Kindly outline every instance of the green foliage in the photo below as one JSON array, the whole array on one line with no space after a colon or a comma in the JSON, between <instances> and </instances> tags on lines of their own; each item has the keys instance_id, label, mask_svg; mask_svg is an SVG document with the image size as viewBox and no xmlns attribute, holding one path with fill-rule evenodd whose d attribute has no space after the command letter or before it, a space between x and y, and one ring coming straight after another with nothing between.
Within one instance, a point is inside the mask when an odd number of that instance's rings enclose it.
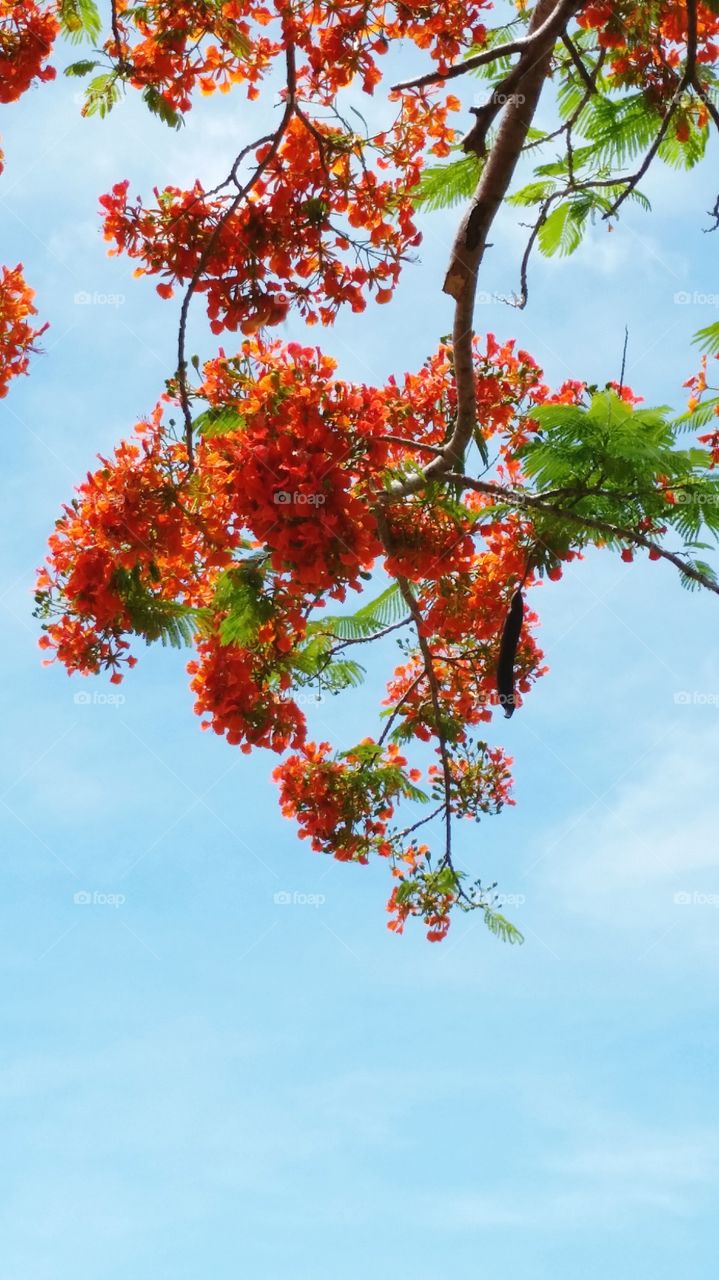
<instances>
[{"instance_id":1,"label":"green foliage","mask_svg":"<svg viewBox=\"0 0 719 1280\"><path fill-rule=\"evenodd\" d=\"M245 425L245 418L230 406L224 406L210 408L199 415L193 420L193 427L205 437L209 438L226 434L242 429Z\"/></svg>"},{"instance_id":2,"label":"green foliage","mask_svg":"<svg viewBox=\"0 0 719 1280\"><path fill-rule=\"evenodd\" d=\"M83 77L88 74L100 64L94 60L79 60L65 68L64 74L68 77Z\"/></svg>"},{"instance_id":3,"label":"green foliage","mask_svg":"<svg viewBox=\"0 0 719 1280\"><path fill-rule=\"evenodd\" d=\"M165 646L180 648L191 644L202 618L202 611L173 600L169 600L155 594L141 581L140 570L137 566L131 570L116 568L112 579L113 585L121 596L134 632L144 638L148 644L159 640Z\"/></svg>"},{"instance_id":4,"label":"green foliage","mask_svg":"<svg viewBox=\"0 0 719 1280\"><path fill-rule=\"evenodd\" d=\"M607 92L607 83L597 71L596 53L581 44L582 36L577 36L587 71L596 75L597 92L589 94L570 61L565 65L556 90L560 115L571 132L571 143L560 133L562 152L552 160L536 163L532 179L509 197L510 204L537 208L537 245L544 256L569 255L577 249L589 225L598 218L607 219L617 202L637 204L646 211L651 205L643 192L629 186L627 178L655 143L662 123L662 115L642 91L620 94ZM706 150L708 129L698 126L688 101L679 104L666 135L658 148L658 158L672 167L690 169L700 161ZM676 136L679 124L688 133L682 142ZM553 135L544 134L547 143Z\"/></svg>"},{"instance_id":5,"label":"green foliage","mask_svg":"<svg viewBox=\"0 0 719 1280\"><path fill-rule=\"evenodd\" d=\"M669 133L660 146L658 153L659 157L667 164L674 169L692 169L704 156L708 141L708 130L698 127L692 117L685 113L682 117L682 121L689 130L688 137L682 142L676 136L674 128L670 126Z\"/></svg>"},{"instance_id":6,"label":"green foliage","mask_svg":"<svg viewBox=\"0 0 719 1280\"><path fill-rule=\"evenodd\" d=\"M492 933L502 941L513 945L517 944L521 945L524 941L524 937L518 929L500 913L485 906L484 911L484 920L487 927Z\"/></svg>"},{"instance_id":7,"label":"green foliage","mask_svg":"<svg viewBox=\"0 0 719 1280\"><path fill-rule=\"evenodd\" d=\"M92 43L96 43L100 36L102 29L102 24L99 12L94 0L60 0L58 11L62 34L73 43L79 43L85 39ZM82 71L74 74L84 74Z\"/></svg>"},{"instance_id":8,"label":"green foliage","mask_svg":"<svg viewBox=\"0 0 719 1280\"><path fill-rule=\"evenodd\" d=\"M661 118L655 108L650 105L641 91L619 99L613 99L603 95L595 95L589 100L581 131L591 144L591 159L595 167L620 167L633 162L644 154L653 141L658 130Z\"/></svg>"},{"instance_id":9,"label":"green foliage","mask_svg":"<svg viewBox=\"0 0 719 1280\"><path fill-rule=\"evenodd\" d=\"M266 577L263 560L255 555L246 559L224 573L218 583L215 593L214 606L224 615L219 631L221 643L249 646L253 643L262 624L270 619L274 612L273 602L265 589Z\"/></svg>"},{"instance_id":10,"label":"green foliage","mask_svg":"<svg viewBox=\"0 0 719 1280\"><path fill-rule=\"evenodd\" d=\"M90 82L86 90L86 97L83 112L86 116L98 115L103 119L122 96L122 86L116 72L108 72L95 77Z\"/></svg>"},{"instance_id":11,"label":"green foliage","mask_svg":"<svg viewBox=\"0 0 719 1280\"><path fill-rule=\"evenodd\" d=\"M344 642L352 642L368 640L389 626L404 619L405 609L399 587L394 583L373 600L369 602L353 614L347 615L327 616L308 624L306 643L290 658L290 665L299 684L316 683L327 691L334 693L348 687L356 687L364 681L365 669L356 661L333 655L332 651Z\"/></svg>"},{"instance_id":12,"label":"green foliage","mask_svg":"<svg viewBox=\"0 0 719 1280\"><path fill-rule=\"evenodd\" d=\"M715 396L704 399L692 410L688 410L674 421L675 429L682 430L701 431L716 418L719 411L719 396ZM719 344L719 331L716 338ZM719 429L719 422L717 422L717 429Z\"/></svg>"},{"instance_id":13,"label":"green foliage","mask_svg":"<svg viewBox=\"0 0 719 1280\"><path fill-rule=\"evenodd\" d=\"M319 632L329 635L335 639L354 641L370 637L384 628L402 620L407 612L398 584L393 583L374 600L369 602L353 614L322 617L321 621L310 624L308 630L310 634Z\"/></svg>"},{"instance_id":14,"label":"green foliage","mask_svg":"<svg viewBox=\"0 0 719 1280\"><path fill-rule=\"evenodd\" d=\"M460 202L469 198L473 194L481 171L479 162L475 154L470 154L444 165L430 166L423 170L421 178L413 196L416 207L430 211L452 207Z\"/></svg>"},{"instance_id":15,"label":"green foliage","mask_svg":"<svg viewBox=\"0 0 719 1280\"><path fill-rule=\"evenodd\" d=\"M175 110L163 95L151 85L143 90L142 97L148 109L164 123L178 131L184 124L184 119L181 113Z\"/></svg>"},{"instance_id":16,"label":"green foliage","mask_svg":"<svg viewBox=\"0 0 719 1280\"><path fill-rule=\"evenodd\" d=\"M330 662L324 669L321 676L321 685L328 691L332 693L338 692L345 688L352 687L359 687L364 681L366 670L357 661L346 659L337 659Z\"/></svg>"},{"instance_id":17,"label":"green foliage","mask_svg":"<svg viewBox=\"0 0 719 1280\"><path fill-rule=\"evenodd\" d=\"M688 567L702 573L705 578L716 584L717 580L717 576L715 571L712 566L705 561L687 556L686 563ZM690 591L696 591L700 589L702 584L695 579L687 575L682 574L680 577L680 584ZM686 546L690 547L696 544L685 544ZM698 544L705 547L708 544Z\"/></svg>"},{"instance_id":18,"label":"green foliage","mask_svg":"<svg viewBox=\"0 0 719 1280\"><path fill-rule=\"evenodd\" d=\"M719 355L719 322L714 323L699 330L694 339L701 349L711 355Z\"/></svg>"},{"instance_id":19,"label":"green foliage","mask_svg":"<svg viewBox=\"0 0 719 1280\"><path fill-rule=\"evenodd\" d=\"M567 201L555 207L542 223L538 235L538 242L541 250L545 256L551 256L557 252L561 255L568 255L574 252L581 242L587 213L579 213L579 203Z\"/></svg>"},{"instance_id":20,"label":"green foliage","mask_svg":"<svg viewBox=\"0 0 719 1280\"><path fill-rule=\"evenodd\" d=\"M709 468L710 456L706 450L695 447L680 449L676 439L684 423L669 420L666 408L633 408L611 390L594 394L588 407L571 405L543 405L531 414L541 430L522 450L523 467L538 497L556 509L552 513L534 512L538 542L560 554L571 545L595 542L622 544L622 539L602 530L578 529L577 518L582 516L620 528L634 530L652 525L669 526L682 536L686 548L690 550L704 531L716 539L719 534L719 478ZM667 489L675 494L675 503L666 501Z\"/></svg>"},{"instance_id":21,"label":"green foliage","mask_svg":"<svg viewBox=\"0 0 719 1280\"><path fill-rule=\"evenodd\" d=\"M421 803L426 803L429 797L406 777L401 766L390 763L380 764L384 748L375 742L363 742L339 754L339 759L348 759L359 763L361 770L371 777L374 794L393 795L398 793L405 798Z\"/></svg>"},{"instance_id":22,"label":"green foliage","mask_svg":"<svg viewBox=\"0 0 719 1280\"><path fill-rule=\"evenodd\" d=\"M221 21L216 21L215 28L218 38L230 51L235 57L240 58L246 57L250 54L252 47L251 43L246 34L241 29L237 21L229 18ZM221 13L227 8L223 0L217 0L216 7Z\"/></svg>"}]
</instances>

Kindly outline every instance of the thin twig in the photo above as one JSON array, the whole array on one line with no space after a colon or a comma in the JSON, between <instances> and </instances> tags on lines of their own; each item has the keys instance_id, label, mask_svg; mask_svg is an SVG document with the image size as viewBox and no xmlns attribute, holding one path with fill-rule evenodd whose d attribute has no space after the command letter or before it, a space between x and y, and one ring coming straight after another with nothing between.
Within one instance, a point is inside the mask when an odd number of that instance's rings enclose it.
<instances>
[{"instance_id":1,"label":"thin twig","mask_svg":"<svg viewBox=\"0 0 719 1280\"><path fill-rule=\"evenodd\" d=\"M295 111L296 74L294 45L288 43L286 51L287 93L283 114L268 151L246 184L241 187L216 224L201 253L183 298L180 312L178 338L178 388L185 428L185 436L189 471L193 470L193 427L187 379L186 340L186 330L190 304L208 260L223 228L249 194L261 176L276 156L285 133Z\"/></svg>"}]
</instances>

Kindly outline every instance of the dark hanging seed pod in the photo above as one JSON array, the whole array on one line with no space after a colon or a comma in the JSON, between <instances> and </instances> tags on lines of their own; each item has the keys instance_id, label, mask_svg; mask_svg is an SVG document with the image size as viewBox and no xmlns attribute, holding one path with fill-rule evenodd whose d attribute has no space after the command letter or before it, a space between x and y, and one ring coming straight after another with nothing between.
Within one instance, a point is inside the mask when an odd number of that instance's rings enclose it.
<instances>
[{"instance_id":1,"label":"dark hanging seed pod","mask_svg":"<svg viewBox=\"0 0 719 1280\"><path fill-rule=\"evenodd\" d=\"M510 718L515 709L514 678L514 667L517 649L522 627L524 609L522 592L518 589L513 595L502 633L500 644L496 676L499 701L504 710L506 718Z\"/></svg>"}]
</instances>

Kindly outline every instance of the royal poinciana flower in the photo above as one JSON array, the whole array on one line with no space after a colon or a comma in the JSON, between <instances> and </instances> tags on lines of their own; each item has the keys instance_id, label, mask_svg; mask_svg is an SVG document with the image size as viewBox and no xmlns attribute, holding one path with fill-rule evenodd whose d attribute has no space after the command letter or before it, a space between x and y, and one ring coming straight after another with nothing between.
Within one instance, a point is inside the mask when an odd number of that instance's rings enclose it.
<instances>
[{"instance_id":1,"label":"royal poinciana flower","mask_svg":"<svg viewBox=\"0 0 719 1280\"><path fill-rule=\"evenodd\" d=\"M16 101L35 81L48 81L55 77L56 71L47 62L60 27L56 5L37 4L27 0L0 0L0 104Z\"/></svg>"},{"instance_id":2,"label":"royal poinciana flower","mask_svg":"<svg viewBox=\"0 0 719 1280\"><path fill-rule=\"evenodd\" d=\"M31 319L37 312L34 302L35 293L24 281L22 263L12 269L5 267L0 268L0 399L7 394L9 381L16 376L27 372L30 355L37 350L37 341L46 329L48 325L34 326Z\"/></svg>"}]
</instances>

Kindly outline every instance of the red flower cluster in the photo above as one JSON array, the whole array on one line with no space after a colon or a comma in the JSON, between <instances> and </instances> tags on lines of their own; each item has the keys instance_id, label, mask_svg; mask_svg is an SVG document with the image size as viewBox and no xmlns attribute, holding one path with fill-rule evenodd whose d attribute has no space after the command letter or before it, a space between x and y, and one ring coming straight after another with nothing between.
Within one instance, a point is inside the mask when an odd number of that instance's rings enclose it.
<instances>
[{"instance_id":1,"label":"red flower cluster","mask_svg":"<svg viewBox=\"0 0 719 1280\"><path fill-rule=\"evenodd\" d=\"M392 40L407 38L429 54L444 69L466 49L485 40L486 32L482 19L490 0L451 1L440 9L416 0L396 0L392 3L369 0L352 0L339 6L331 0L270 1L234 0L218 5L214 0L184 0L180 3L152 0L140 7L119 0L116 9L116 34L104 46L122 77L137 88L154 88L172 109L188 111L195 86L203 93L226 92L235 84L246 83L251 99L279 54L290 46L307 60L297 67L297 77L306 94L326 103L356 78L370 94L382 76L377 61L388 51Z\"/></svg>"},{"instance_id":2,"label":"red flower cluster","mask_svg":"<svg viewBox=\"0 0 719 1280\"><path fill-rule=\"evenodd\" d=\"M580 26L595 31L599 46L611 51L610 72L617 85L640 88L648 99L661 108L670 100L677 87L683 61L686 55L688 32L687 5L681 0L664 0L657 6L640 6L625 0L619 4L600 0L584 7L576 18ZM719 56L719 16L712 5L699 0L697 7L697 47L696 58L700 79L702 66L714 64ZM676 137L685 142L689 134L687 113L691 106L688 99L680 112ZM696 122L703 127L707 121L707 111L699 101L691 107L697 113Z\"/></svg>"},{"instance_id":3,"label":"red flower cluster","mask_svg":"<svg viewBox=\"0 0 719 1280\"><path fill-rule=\"evenodd\" d=\"M35 80L48 81L55 77L55 70L46 64L59 29L59 23L52 7L38 5L29 0L0 0L0 103L15 102L30 86Z\"/></svg>"},{"instance_id":4,"label":"red flower cluster","mask_svg":"<svg viewBox=\"0 0 719 1280\"><path fill-rule=\"evenodd\" d=\"M319 591L343 598L346 586L359 587L358 572L370 567L380 552L375 520L359 477L376 475L386 456L386 447L376 441L386 419L381 392L371 388L347 384L333 379L334 362L317 351L292 344L283 349L245 345L253 354L250 373L242 362L234 369L226 362L212 362L207 371L210 384L204 392L212 403L218 372L236 417L237 430L209 439L202 452L202 465L213 470L212 491L223 502L237 527L247 529L270 553L273 569L290 575L295 592Z\"/></svg>"},{"instance_id":5,"label":"red flower cluster","mask_svg":"<svg viewBox=\"0 0 719 1280\"><path fill-rule=\"evenodd\" d=\"M191 688L197 695L195 710L198 715L211 717L201 725L226 736L229 743L247 752L254 746L264 747L281 753L289 747L296 748L302 745L306 735L305 718L295 702L289 697L282 696L282 684L290 685L289 676L279 677L274 688L267 682L277 673L272 664L273 649L281 648L276 637L274 647L264 638L252 650L233 644L222 644L217 636L198 642L199 659L188 664L188 671L192 677Z\"/></svg>"},{"instance_id":6,"label":"red flower cluster","mask_svg":"<svg viewBox=\"0 0 719 1280\"><path fill-rule=\"evenodd\" d=\"M158 293L170 298L174 287L196 279L197 292L205 294L212 331L241 329L246 335L283 321L292 302L308 322L331 323L342 304L361 312L371 292L379 303L388 301L397 282L403 257L420 240L413 218L410 194L420 175L419 163L409 164L405 153L400 176L387 178L369 166L363 148L353 139L297 117L291 120L276 151L268 142L257 149L256 161L264 169L245 202L231 196L207 196L199 184L186 192L172 187L156 193L155 208L128 201L128 181L122 182L101 198L105 236L119 251L143 262L135 274L161 276ZM402 147L417 149L427 141L423 129L413 138L414 125L401 119L395 130L383 138L380 154L394 158ZM438 131L444 139L448 134L443 125Z\"/></svg>"},{"instance_id":7,"label":"red flower cluster","mask_svg":"<svg viewBox=\"0 0 719 1280\"><path fill-rule=\"evenodd\" d=\"M0 398L7 394L8 384L12 378L27 371L30 354L37 350L36 341L45 332L47 324L35 329L28 318L37 314L33 301L35 292L27 286L22 273L22 263L13 269L5 267L0 268Z\"/></svg>"},{"instance_id":8,"label":"red flower cluster","mask_svg":"<svg viewBox=\"0 0 719 1280\"><path fill-rule=\"evenodd\" d=\"M332 754L327 744L309 744L296 690L331 673L337 643L342 649L343 619L324 618L327 602L363 588L363 579L377 568L412 581L436 688L431 688L423 654L414 642L389 685L387 706L402 743L445 743L451 753L452 812L477 817L509 804L509 762L494 748L472 754L471 729L492 717L497 640L516 581L533 582L525 567L533 533L529 521L493 515L484 496L387 499L387 480L405 475L424 456L415 443L443 440L455 410L450 351L443 345L417 373L379 388L339 381L333 361L315 349L247 339L236 357L220 356L206 364L195 397L202 401L192 467L161 406L84 482L58 522L38 584L38 606L46 624L42 644L71 671L108 670L120 680L133 633L152 641L180 620L196 628L196 656L188 666L197 712L207 726L247 752L254 746L295 753L276 770L283 807L318 850L365 863L372 852L387 858L404 883L393 919L397 929L407 913L422 916L434 938L444 934L451 891L426 870L427 854L389 825L399 802L428 799L415 790L420 775L394 741L366 741L345 754ZM490 337L476 356L477 385L483 407L483 431L515 476L519 467L512 441L523 441L531 429L518 423L551 396L531 358ZM544 668L533 634L536 617L528 610L516 660L517 690L525 693Z\"/></svg>"},{"instance_id":9,"label":"red flower cluster","mask_svg":"<svg viewBox=\"0 0 719 1280\"><path fill-rule=\"evenodd\" d=\"M310 839L313 851L331 854L338 860L367 863L371 851L387 857L393 850L388 835L388 825L394 813L396 802L406 789L407 782L420 780L419 770L413 769L406 773L407 759L393 743L384 748L367 738L363 743L340 756L331 755L330 743L307 743L301 754L293 755L276 768L273 775L280 785L280 798L283 815L297 819L300 838Z\"/></svg>"},{"instance_id":10,"label":"red flower cluster","mask_svg":"<svg viewBox=\"0 0 719 1280\"><path fill-rule=\"evenodd\" d=\"M170 107L183 112L190 109L192 92L197 84L202 93L227 92L234 83L248 83L250 96L255 96L257 83L281 48L278 41L267 38L261 31L275 18L275 10L260 3L230 1L219 5L213 0L153 0L139 7L124 0L118 0L116 8L116 33L104 46L126 79L137 88L152 88L159 92Z\"/></svg>"}]
</instances>

